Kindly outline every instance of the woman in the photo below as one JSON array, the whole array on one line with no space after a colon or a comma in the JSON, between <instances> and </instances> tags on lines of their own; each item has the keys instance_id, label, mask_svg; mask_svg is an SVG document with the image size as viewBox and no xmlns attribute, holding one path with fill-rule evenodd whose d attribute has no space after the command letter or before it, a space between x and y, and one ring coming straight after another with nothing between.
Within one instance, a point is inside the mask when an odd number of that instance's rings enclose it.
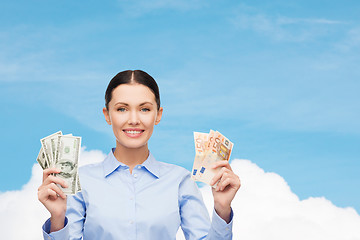
<instances>
[{"instance_id":1,"label":"woman","mask_svg":"<svg viewBox=\"0 0 360 240\"><path fill-rule=\"evenodd\" d=\"M145 72L138 70L133 71L129 70L118 73L110 82L105 94L105 105L103 112L107 123L112 126L113 132L116 139L116 145L103 162L84 166L79 169L82 191L72 196L66 196L56 184L67 187L65 182L51 174L61 172L56 169L46 169L43 173L43 182L38 191L38 198L52 215L43 226L44 239L107 239L152 239L160 240L175 239L180 225L187 239L232 239L232 217L231 202L240 186L240 180L233 172L227 161L218 162L212 167L221 169L218 175L214 177L212 184L219 182L216 189L212 190L214 201L213 217L211 222L197 186L190 178L190 173L182 167L157 161L148 149L148 143L154 128L161 120L163 109L160 105L160 99L158 87L154 79Z\"/></svg>"}]
</instances>

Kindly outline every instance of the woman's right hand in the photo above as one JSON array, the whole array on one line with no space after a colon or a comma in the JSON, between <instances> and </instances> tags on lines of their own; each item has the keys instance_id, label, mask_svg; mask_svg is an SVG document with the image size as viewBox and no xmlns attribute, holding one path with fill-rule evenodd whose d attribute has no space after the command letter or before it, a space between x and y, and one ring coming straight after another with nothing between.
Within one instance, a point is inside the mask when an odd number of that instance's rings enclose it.
<instances>
[{"instance_id":1,"label":"woman's right hand","mask_svg":"<svg viewBox=\"0 0 360 240\"><path fill-rule=\"evenodd\" d=\"M43 181L41 185L38 189L38 198L40 202L44 205L51 215L51 232L59 230L64 227L65 216L66 208L66 196L60 188L55 184L58 184L65 188L67 187L65 181L51 174L56 173L60 173L60 170L54 168L50 168L43 171Z\"/></svg>"}]
</instances>

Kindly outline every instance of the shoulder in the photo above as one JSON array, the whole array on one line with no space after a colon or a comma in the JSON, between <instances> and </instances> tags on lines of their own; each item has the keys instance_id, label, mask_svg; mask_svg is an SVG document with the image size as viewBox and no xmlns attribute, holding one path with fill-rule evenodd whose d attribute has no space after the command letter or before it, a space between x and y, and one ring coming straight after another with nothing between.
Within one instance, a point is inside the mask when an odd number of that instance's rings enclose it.
<instances>
[{"instance_id":1,"label":"shoulder","mask_svg":"<svg viewBox=\"0 0 360 240\"><path fill-rule=\"evenodd\" d=\"M79 174L81 177L86 176L91 176L95 177L100 176L103 174L103 163L101 160L101 162L89 164L84 165L79 167Z\"/></svg>"},{"instance_id":2,"label":"shoulder","mask_svg":"<svg viewBox=\"0 0 360 240\"><path fill-rule=\"evenodd\" d=\"M183 167L174 164L159 162L159 165L161 165L160 178L170 183L177 188L179 201L187 200L192 199L197 199L202 200L201 194L197 185L193 179L191 179L191 172Z\"/></svg>"},{"instance_id":3,"label":"shoulder","mask_svg":"<svg viewBox=\"0 0 360 240\"><path fill-rule=\"evenodd\" d=\"M180 195L197 192L197 188L198 188L195 182L191 178L191 172L183 167L173 164L162 162L158 162L159 168L159 177L165 181L166 181L170 183L174 185L172 186L177 186L180 192L179 193Z\"/></svg>"},{"instance_id":4,"label":"shoulder","mask_svg":"<svg viewBox=\"0 0 360 240\"><path fill-rule=\"evenodd\" d=\"M158 161L159 171L160 176L162 176L170 174L177 177L182 177L182 178L186 177L190 177L190 171L181 166L174 164L163 162Z\"/></svg>"}]
</instances>

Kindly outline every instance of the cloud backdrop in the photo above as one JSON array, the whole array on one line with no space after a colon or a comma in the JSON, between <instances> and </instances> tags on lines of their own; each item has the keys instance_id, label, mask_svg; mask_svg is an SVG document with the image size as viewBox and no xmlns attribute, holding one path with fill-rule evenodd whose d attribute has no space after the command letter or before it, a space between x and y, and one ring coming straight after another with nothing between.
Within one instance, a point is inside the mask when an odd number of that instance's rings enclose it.
<instances>
[{"instance_id":1,"label":"cloud backdrop","mask_svg":"<svg viewBox=\"0 0 360 240\"><path fill-rule=\"evenodd\" d=\"M287 239L300 240L304 239L311 240L325 239L330 240L360 240L360 215L352 208L341 208L337 207L325 198L310 198L300 201L297 195L293 193L284 179L276 173L268 173L255 164L248 160L233 159L231 163L234 172L241 177L242 186L234 200L232 206L235 213L233 230L235 239L252 240L276 240ZM42 171L38 164L33 165L31 180L18 191L10 191L0 194L0 225L3 229L1 234L3 239L26 239L30 240L41 239L41 226L50 215L37 199L37 188L41 185ZM87 151L83 148L81 154L80 165L102 161L106 155L98 150ZM211 189L205 185L201 190L210 215L213 207ZM182 233L178 232L177 240L184 239Z\"/></svg>"},{"instance_id":2,"label":"cloud backdrop","mask_svg":"<svg viewBox=\"0 0 360 240\"><path fill-rule=\"evenodd\" d=\"M81 136L88 151L97 150L107 154L115 142L112 132L102 116L105 89L109 81L117 72L127 69L142 69L150 73L159 83L164 114L150 141L150 149L157 159L191 169L194 154L193 131L207 132L211 129L217 129L235 143L232 159L249 159L266 172L275 172L285 179L292 192L298 197L299 205L294 199L291 205L296 210L301 203L310 199L327 199L342 210L351 207L360 213L360 121L360 67L360 4L358 0L339 1L309 0L244 1L157 0L149 2L145 0L81 1L51 1L1 0L0 7L0 123L2 127L0 182L0 193L5 196L18 193L33 178L32 171L40 146L39 139L59 130ZM321 205L328 206L326 201L319 201Z\"/></svg>"}]
</instances>

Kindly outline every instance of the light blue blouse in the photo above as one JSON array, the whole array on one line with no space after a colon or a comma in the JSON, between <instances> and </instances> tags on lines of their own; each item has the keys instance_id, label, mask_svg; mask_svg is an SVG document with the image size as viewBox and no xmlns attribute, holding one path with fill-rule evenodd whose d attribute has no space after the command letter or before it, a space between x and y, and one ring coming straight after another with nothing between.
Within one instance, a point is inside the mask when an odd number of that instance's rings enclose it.
<instances>
[{"instance_id":1,"label":"light blue blouse","mask_svg":"<svg viewBox=\"0 0 360 240\"><path fill-rule=\"evenodd\" d=\"M117 161L113 154L114 148L103 162L84 166L79 169L82 191L72 196L68 195L65 224L64 228L56 232L49 233L51 221L48 219L43 226L43 233L44 239L62 240L66 239L105 240L119 240L123 239L130 240L175 240L177 231L181 227L187 240L203 239L212 240L232 239L232 221L228 224L213 211L213 217L211 223L200 192L195 182L190 179L190 172L183 168L175 165L156 161L151 153L143 164L136 166L130 175L129 167Z\"/></svg>"}]
</instances>

